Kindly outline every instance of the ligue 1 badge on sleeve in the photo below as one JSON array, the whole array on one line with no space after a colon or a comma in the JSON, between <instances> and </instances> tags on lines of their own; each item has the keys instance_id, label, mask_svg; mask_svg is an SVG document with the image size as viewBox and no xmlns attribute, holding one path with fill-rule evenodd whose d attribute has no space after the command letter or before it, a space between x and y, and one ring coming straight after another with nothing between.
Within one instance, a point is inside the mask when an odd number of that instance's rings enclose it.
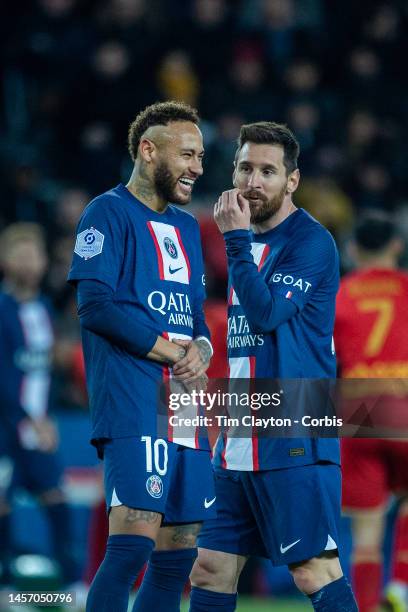
<instances>
[{"instance_id":1,"label":"ligue 1 badge on sleeve","mask_svg":"<svg viewBox=\"0 0 408 612\"><path fill-rule=\"evenodd\" d=\"M81 232L77 235L74 252L81 257L86 260L98 255L102 252L104 240L104 235L95 228L92 227Z\"/></svg>"},{"instance_id":2,"label":"ligue 1 badge on sleeve","mask_svg":"<svg viewBox=\"0 0 408 612\"><path fill-rule=\"evenodd\" d=\"M146 484L146 488L148 492L151 496L155 498L159 498L162 496L163 492L163 485L162 481L160 477L156 475L152 475L147 479Z\"/></svg>"}]
</instances>

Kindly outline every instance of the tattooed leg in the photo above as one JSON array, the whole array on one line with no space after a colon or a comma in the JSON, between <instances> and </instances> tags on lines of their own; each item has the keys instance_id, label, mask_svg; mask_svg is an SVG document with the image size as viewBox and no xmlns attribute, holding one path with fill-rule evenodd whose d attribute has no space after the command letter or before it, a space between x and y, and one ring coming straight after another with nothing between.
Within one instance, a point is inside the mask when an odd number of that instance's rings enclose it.
<instances>
[{"instance_id":1,"label":"tattooed leg","mask_svg":"<svg viewBox=\"0 0 408 612\"><path fill-rule=\"evenodd\" d=\"M197 554L196 539L201 527L201 523L167 526L160 529L156 547L150 557L148 567L134 605L132 612L143 612L147 610L166 610L166 612L180 612L180 603L183 590L187 581Z\"/></svg>"},{"instance_id":2,"label":"tattooed leg","mask_svg":"<svg viewBox=\"0 0 408 612\"><path fill-rule=\"evenodd\" d=\"M112 507L109 516L109 535L127 534L134 535L142 535L150 538L156 541L157 536L161 523L162 515L158 513L150 511L130 508L123 505L122 506Z\"/></svg>"},{"instance_id":3,"label":"tattooed leg","mask_svg":"<svg viewBox=\"0 0 408 612\"><path fill-rule=\"evenodd\" d=\"M196 548L197 537L202 527L202 523L191 523L189 524L175 525L162 527L159 532L156 544L156 550L171 550Z\"/></svg>"}]
</instances>

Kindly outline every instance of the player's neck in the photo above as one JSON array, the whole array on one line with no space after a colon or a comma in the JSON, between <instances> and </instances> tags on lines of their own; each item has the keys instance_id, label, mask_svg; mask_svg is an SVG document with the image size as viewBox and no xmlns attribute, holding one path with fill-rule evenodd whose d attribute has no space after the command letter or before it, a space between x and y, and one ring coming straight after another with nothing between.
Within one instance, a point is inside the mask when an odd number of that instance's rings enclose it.
<instances>
[{"instance_id":1,"label":"player's neck","mask_svg":"<svg viewBox=\"0 0 408 612\"><path fill-rule=\"evenodd\" d=\"M5 278L3 282L3 286L5 291L9 294L14 297L17 302L26 302L35 299L38 295L39 291L38 287L34 288L19 284L19 283L14 280Z\"/></svg>"},{"instance_id":2,"label":"player's neck","mask_svg":"<svg viewBox=\"0 0 408 612\"><path fill-rule=\"evenodd\" d=\"M156 212L161 213L165 211L168 205L168 202L159 197L149 177L135 164L133 171L128 183L126 185L127 189L139 200L145 205Z\"/></svg>"},{"instance_id":3,"label":"player's neck","mask_svg":"<svg viewBox=\"0 0 408 612\"><path fill-rule=\"evenodd\" d=\"M276 227L297 210L297 208L294 204L291 198L285 198L280 209L277 212L264 222L252 225L253 232L256 234L264 233Z\"/></svg>"},{"instance_id":4,"label":"player's neck","mask_svg":"<svg viewBox=\"0 0 408 612\"><path fill-rule=\"evenodd\" d=\"M365 258L360 256L358 263L358 269L362 270L373 269L386 269L390 270L397 269L398 265L393 256L387 257L382 256L377 258L373 257L369 257Z\"/></svg>"}]
</instances>

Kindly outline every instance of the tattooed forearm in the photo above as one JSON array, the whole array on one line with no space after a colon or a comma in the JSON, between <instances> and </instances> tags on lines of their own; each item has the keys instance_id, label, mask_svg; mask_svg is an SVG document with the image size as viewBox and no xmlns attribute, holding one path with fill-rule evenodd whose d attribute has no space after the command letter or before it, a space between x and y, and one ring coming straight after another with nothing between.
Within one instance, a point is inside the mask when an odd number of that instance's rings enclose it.
<instances>
[{"instance_id":1,"label":"tattooed forearm","mask_svg":"<svg viewBox=\"0 0 408 612\"><path fill-rule=\"evenodd\" d=\"M134 523L142 521L146 522L150 524L154 524L161 520L161 515L155 512L150 511L127 508L126 516L125 521L129 523Z\"/></svg>"},{"instance_id":2,"label":"tattooed forearm","mask_svg":"<svg viewBox=\"0 0 408 612\"><path fill-rule=\"evenodd\" d=\"M182 359L186 356L187 350L184 348L180 346L177 350L177 355L176 362L180 361Z\"/></svg>"},{"instance_id":3,"label":"tattooed forearm","mask_svg":"<svg viewBox=\"0 0 408 612\"><path fill-rule=\"evenodd\" d=\"M199 351L201 359L203 363L207 363L210 361L211 357L211 349L209 344L206 340L200 339L198 339L194 341Z\"/></svg>"},{"instance_id":4,"label":"tattooed forearm","mask_svg":"<svg viewBox=\"0 0 408 612\"><path fill-rule=\"evenodd\" d=\"M188 547L196 547L196 539L201 529L201 523L190 524L180 525L174 526L173 531L172 540L174 543L181 544Z\"/></svg>"}]
</instances>

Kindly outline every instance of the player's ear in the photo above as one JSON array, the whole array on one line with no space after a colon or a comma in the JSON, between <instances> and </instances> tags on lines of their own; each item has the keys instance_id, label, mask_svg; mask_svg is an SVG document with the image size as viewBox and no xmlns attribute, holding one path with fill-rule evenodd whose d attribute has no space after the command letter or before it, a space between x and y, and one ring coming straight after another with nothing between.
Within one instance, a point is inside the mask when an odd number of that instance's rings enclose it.
<instances>
[{"instance_id":1,"label":"player's ear","mask_svg":"<svg viewBox=\"0 0 408 612\"><path fill-rule=\"evenodd\" d=\"M287 187L286 191L291 194L295 192L298 187L300 179L300 173L298 169L296 169L288 175Z\"/></svg>"},{"instance_id":2,"label":"player's ear","mask_svg":"<svg viewBox=\"0 0 408 612\"><path fill-rule=\"evenodd\" d=\"M155 150L155 146L153 142L146 138L140 140L138 151L140 156L143 161L150 163L153 161Z\"/></svg>"}]
</instances>

